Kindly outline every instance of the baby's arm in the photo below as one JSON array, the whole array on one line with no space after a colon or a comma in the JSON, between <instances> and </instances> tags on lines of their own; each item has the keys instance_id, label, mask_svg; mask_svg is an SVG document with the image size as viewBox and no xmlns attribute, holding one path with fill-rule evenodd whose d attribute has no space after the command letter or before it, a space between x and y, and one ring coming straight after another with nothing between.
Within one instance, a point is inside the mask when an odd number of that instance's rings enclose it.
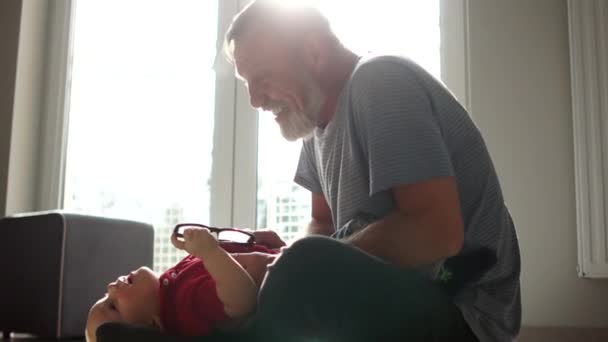
<instances>
[{"instance_id":1,"label":"baby's arm","mask_svg":"<svg viewBox=\"0 0 608 342\"><path fill-rule=\"evenodd\" d=\"M257 288L253 280L243 267L224 250L219 245L218 241L211 235L207 229L201 228L191 228L184 231L184 241L178 241L174 234L172 241L175 247L181 249L185 250L189 253L201 259L209 273L216 283L216 289L218 297L223 304L225 313L230 317L235 318L246 316L254 310L257 298Z\"/></svg>"},{"instance_id":2,"label":"baby's arm","mask_svg":"<svg viewBox=\"0 0 608 342\"><path fill-rule=\"evenodd\" d=\"M231 317L241 317L250 314L255 308L257 297L257 288L253 280L241 265L239 265L223 248L218 247L210 251L206 251L203 255L194 254L203 261L212 278L215 280L218 296L224 305L224 309L227 315Z\"/></svg>"}]
</instances>

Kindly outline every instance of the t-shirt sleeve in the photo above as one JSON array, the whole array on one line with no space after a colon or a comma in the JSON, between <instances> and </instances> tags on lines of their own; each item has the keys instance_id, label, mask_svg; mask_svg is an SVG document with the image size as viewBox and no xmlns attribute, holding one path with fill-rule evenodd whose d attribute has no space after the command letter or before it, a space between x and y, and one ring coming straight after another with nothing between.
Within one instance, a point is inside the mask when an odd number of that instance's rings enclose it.
<instances>
[{"instance_id":1,"label":"t-shirt sleeve","mask_svg":"<svg viewBox=\"0 0 608 342\"><path fill-rule=\"evenodd\" d=\"M398 185L415 183L437 177L454 175L453 169L447 148L445 144L439 124L434 114L431 99L411 68L402 62L380 59L361 66L352 82L352 100L356 129L363 152L368 162L370 196Z\"/></svg>"},{"instance_id":2,"label":"t-shirt sleeve","mask_svg":"<svg viewBox=\"0 0 608 342\"><path fill-rule=\"evenodd\" d=\"M314 193L321 193L322 189L319 180L317 169L316 160L314 152L314 143L312 139L304 140L301 151L296 173L294 179L295 183Z\"/></svg>"}]
</instances>

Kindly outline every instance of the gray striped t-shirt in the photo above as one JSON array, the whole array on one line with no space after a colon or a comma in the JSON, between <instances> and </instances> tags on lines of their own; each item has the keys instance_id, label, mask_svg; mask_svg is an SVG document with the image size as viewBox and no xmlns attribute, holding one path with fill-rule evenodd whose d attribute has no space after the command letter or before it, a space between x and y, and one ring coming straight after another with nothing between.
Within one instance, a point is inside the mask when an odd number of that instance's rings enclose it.
<instances>
[{"instance_id":1,"label":"gray striped t-shirt","mask_svg":"<svg viewBox=\"0 0 608 342\"><path fill-rule=\"evenodd\" d=\"M515 230L509 213L504 203L498 179L484 142L479 131L465 110L442 84L420 67L408 59L394 56L363 57L358 63L340 96L334 117L325 128L317 128L312 136L304 140L295 181L312 192L323 193L331 210L335 227L341 227L360 213L382 218L395 209L390 190L394 186L422 181L441 176L456 176L465 231L465 239L462 254L469 254L481 249L490 250L497 260L489 269L457 289L454 300L477 337L483 341L511 341L520 329L521 311L519 283L520 265L519 249Z\"/></svg>"}]
</instances>

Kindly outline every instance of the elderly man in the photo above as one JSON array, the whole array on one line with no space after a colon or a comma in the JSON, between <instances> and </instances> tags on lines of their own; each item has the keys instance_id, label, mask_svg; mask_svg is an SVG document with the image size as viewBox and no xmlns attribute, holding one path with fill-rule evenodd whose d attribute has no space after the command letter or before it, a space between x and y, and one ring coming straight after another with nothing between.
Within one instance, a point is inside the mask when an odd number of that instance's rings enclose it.
<instances>
[{"instance_id":1,"label":"elderly man","mask_svg":"<svg viewBox=\"0 0 608 342\"><path fill-rule=\"evenodd\" d=\"M312 7L276 1L258 0L251 3L236 16L226 34L225 48L238 76L247 86L252 106L272 112L285 138L289 140L304 139L295 181L312 192L312 220L307 231L312 235L332 235L335 239L312 237L299 240L271 265L259 298L259 323L269 338L286 341L308 338L342 341L436 341L509 341L517 335L521 317L519 284L520 264L517 237L509 212L504 203L498 179L482 137L466 111L443 85L410 60L395 56L359 56L343 46L332 31L326 18ZM271 259L258 255L241 256L244 262L262 272Z\"/></svg>"}]
</instances>

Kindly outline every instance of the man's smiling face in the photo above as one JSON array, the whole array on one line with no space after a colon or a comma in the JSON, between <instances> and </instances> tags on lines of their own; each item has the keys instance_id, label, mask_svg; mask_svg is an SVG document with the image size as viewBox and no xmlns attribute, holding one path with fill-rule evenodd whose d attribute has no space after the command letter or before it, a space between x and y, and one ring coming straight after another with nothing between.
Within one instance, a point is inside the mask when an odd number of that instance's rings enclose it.
<instances>
[{"instance_id":1,"label":"man's smiling face","mask_svg":"<svg viewBox=\"0 0 608 342\"><path fill-rule=\"evenodd\" d=\"M249 91L251 105L255 108L260 108L273 113L284 137L291 141L308 136L312 133L317 124L319 113L325 101L325 97L317 83L313 78L311 70L298 57L298 50L291 44L286 44L279 35L263 28L254 26L235 43L234 58L237 77L244 81Z\"/></svg>"}]
</instances>

